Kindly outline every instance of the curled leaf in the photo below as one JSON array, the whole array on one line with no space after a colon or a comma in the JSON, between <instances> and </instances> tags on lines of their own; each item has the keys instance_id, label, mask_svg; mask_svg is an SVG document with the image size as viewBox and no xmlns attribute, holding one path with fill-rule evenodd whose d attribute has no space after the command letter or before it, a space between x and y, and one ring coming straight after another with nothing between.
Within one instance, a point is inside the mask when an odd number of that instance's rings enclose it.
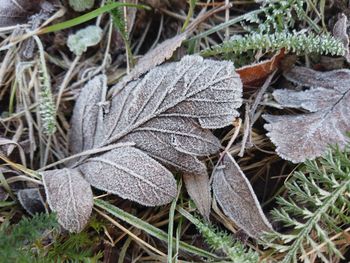
<instances>
[{"instance_id":1,"label":"curled leaf","mask_svg":"<svg viewBox=\"0 0 350 263\"><path fill-rule=\"evenodd\" d=\"M216 199L226 215L241 228L252 237L258 238L265 232L271 231L272 227L263 212L252 188L249 182L240 168L233 158L229 154L225 154L221 165L216 168L213 173L213 191Z\"/></svg>"},{"instance_id":2,"label":"curled leaf","mask_svg":"<svg viewBox=\"0 0 350 263\"><path fill-rule=\"evenodd\" d=\"M319 72L306 68L300 67L296 67L285 73L285 77L293 82L303 86L313 87L305 91L279 90L274 91L273 95L276 101L283 107L302 108L312 113L304 113L306 114L276 116L272 115L263 115L268 122L264 127L268 130L268 135L273 143L277 146L276 151L281 157L294 163L303 162L307 159L313 159L324 154L329 144L337 144L342 148L349 140L345 133L350 131L350 91L349 87L350 81L350 70L338 70L327 72Z\"/></svg>"},{"instance_id":3,"label":"curled leaf","mask_svg":"<svg viewBox=\"0 0 350 263\"><path fill-rule=\"evenodd\" d=\"M48 204L53 211L57 213L58 221L63 227L71 232L80 232L87 223L92 211L93 201L93 197L90 185L82 176L78 170L65 168L65 169L46 171L41 173L45 189Z\"/></svg>"},{"instance_id":4,"label":"curled leaf","mask_svg":"<svg viewBox=\"0 0 350 263\"><path fill-rule=\"evenodd\" d=\"M23 208L31 215L33 216L34 214L39 213L46 212L46 208L45 203L39 189L37 188L28 188L30 189L25 189L18 191L18 199Z\"/></svg>"},{"instance_id":5,"label":"curled leaf","mask_svg":"<svg viewBox=\"0 0 350 263\"><path fill-rule=\"evenodd\" d=\"M170 202L176 195L177 190L176 186L176 182L172 174L164 167L156 161L148 156L140 150L130 147L120 147L112 150L97 157L90 158L83 164L79 167L89 183L99 189L121 196L122 198L131 200L147 206L153 206L162 205Z\"/></svg>"},{"instance_id":6,"label":"curled leaf","mask_svg":"<svg viewBox=\"0 0 350 263\"><path fill-rule=\"evenodd\" d=\"M209 177L205 169L202 173L196 174L184 173L183 177L187 191L189 195L196 205L199 211L204 218L209 221L209 217L211 208L211 190L209 181Z\"/></svg>"},{"instance_id":7,"label":"curled leaf","mask_svg":"<svg viewBox=\"0 0 350 263\"><path fill-rule=\"evenodd\" d=\"M244 85L250 86L252 85L257 86L262 85L269 75L270 75L276 70L280 67L281 61L284 59L285 55L285 51L286 50L282 49L270 59L262 61L258 63L242 67L237 69L237 72L240 76Z\"/></svg>"}]
</instances>

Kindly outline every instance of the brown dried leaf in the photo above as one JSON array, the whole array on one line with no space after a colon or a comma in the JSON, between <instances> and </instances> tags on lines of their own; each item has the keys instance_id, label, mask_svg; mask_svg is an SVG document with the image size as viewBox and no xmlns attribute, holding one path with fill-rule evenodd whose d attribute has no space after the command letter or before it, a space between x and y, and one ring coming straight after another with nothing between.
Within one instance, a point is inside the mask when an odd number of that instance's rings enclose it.
<instances>
[{"instance_id":1,"label":"brown dried leaf","mask_svg":"<svg viewBox=\"0 0 350 263\"><path fill-rule=\"evenodd\" d=\"M337 144L342 148L349 140L345 133L350 130L350 70L338 70L327 72L319 72L303 67L296 67L285 73L285 77L289 80L299 85L313 87L304 91L278 90L274 91L273 95L276 101L283 107L302 108L312 113L283 116L264 115L264 118L270 123L265 125L265 129L269 131L267 135L276 146L276 152L283 158L291 161L295 163L302 162L308 159L313 159L324 154L329 144Z\"/></svg>"},{"instance_id":2,"label":"brown dried leaf","mask_svg":"<svg viewBox=\"0 0 350 263\"><path fill-rule=\"evenodd\" d=\"M131 200L147 206L153 206L162 205L170 202L176 195L177 191L176 182L172 174L164 167L156 161L140 150L130 147L123 147L114 149L99 156L90 158L83 164L79 166L87 181L92 185L98 188L117 195L125 199Z\"/></svg>"},{"instance_id":3,"label":"brown dried leaf","mask_svg":"<svg viewBox=\"0 0 350 263\"><path fill-rule=\"evenodd\" d=\"M0 8L0 27L12 26L13 25L26 23L29 17L34 14L40 11L41 8L40 5L45 0L30 0L32 1L24 0L2 0Z\"/></svg>"},{"instance_id":4,"label":"brown dried leaf","mask_svg":"<svg viewBox=\"0 0 350 263\"><path fill-rule=\"evenodd\" d=\"M53 211L57 213L58 221L63 227L71 232L80 232L84 227L88 221L89 218L92 211L93 201L93 197L90 185L81 175L78 170L65 168L63 169L41 172L46 194L48 204Z\"/></svg>"},{"instance_id":5,"label":"brown dried leaf","mask_svg":"<svg viewBox=\"0 0 350 263\"><path fill-rule=\"evenodd\" d=\"M209 177L207 173L206 168L202 173L198 174L194 174L184 173L183 177L187 191L189 195L196 205L199 211L204 218L209 221L209 217L211 208L211 190L209 181Z\"/></svg>"},{"instance_id":6,"label":"brown dried leaf","mask_svg":"<svg viewBox=\"0 0 350 263\"><path fill-rule=\"evenodd\" d=\"M214 194L217 201L227 216L252 237L259 238L264 232L268 232L272 230L271 226L264 214L253 190L249 182L234 159L228 154L226 154L223 159L222 164L213 171L213 185L212 185Z\"/></svg>"}]
</instances>

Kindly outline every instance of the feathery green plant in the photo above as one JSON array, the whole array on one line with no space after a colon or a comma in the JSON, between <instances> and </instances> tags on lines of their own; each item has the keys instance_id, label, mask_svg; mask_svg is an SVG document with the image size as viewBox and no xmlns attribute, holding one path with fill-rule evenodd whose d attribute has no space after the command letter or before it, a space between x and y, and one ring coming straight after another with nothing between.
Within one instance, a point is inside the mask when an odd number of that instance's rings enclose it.
<instances>
[{"instance_id":1,"label":"feathery green plant","mask_svg":"<svg viewBox=\"0 0 350 263\"><path fill-rule=\"evenodd\" d=\"M71 234L67 237L60 236L52 245L46 256L49 262L98 262L98 259L101 259L103 255L101 251L97 253L94 253L93 248L94 244L98 243L98 236L94 236L97 238L93 238L86 232L79 232L81 233Z\"/></svg>"},{"instance_id":2,"label":"feathery green plant","mask_svg":"<svg viewBox=\"0 0 350 263\"><path fill-rule=\"evenodd\" d=\"M45 235L45 231L51 231L58 228L59 225L54 214L37 214L30 218L23 217L17 225L10 226L9 224L3 224L0 229L0 258L6 262L29 262L38 262L39 247L35 247L34 243L46 236Z\"/></svg>"},{"instance_id":3,"label":"feathery green plant","mask_svg":"<svg viewBox=\"0 0 350 263\"><path fill-rule=\"evenodd\" d=\"M206 243L210 245L212 249L217 250L222 250L232 262L237 263L254 263L258 262L259 258L258 254L254 251L245 247L241 242L237 241L233 241L232 237L228 233L221 231L217 228L212 225L205 223L200 220L195 221L195 225L203 237L205 239Z\"/></svg>"},{"instance_id":4,"label":"feathery green plant","mask_svg":"<svg viewBox=\"0 0 350 263\"><path fill-rule=\"evenodd\" d=\"M293 28L295 23L297 19L300 20L306 16L304 10L305 0L262 0L262 4L260 9L263 11L263 15L259 15L255 14L248 17L247 21L258 24L258 32L263 33L284 32L288 32L289 28Z\"/></svg>"},{"instance_id":5,"label":"feathery green plant","mask_svg":"<svg viewBox=\"0 0 350 263\"><path fill-rule=\"evenodd\" d=\"M269 246L275 248L278 252L285 253L283 263L297 262L298 259L308 262L311 257L316 256L323 262L332 262L331 257L335 255L340 258L344 258L333 237L337 235L342 236L342 232L347 225L348 228L350 221L350 203L349 199L350 185L350 156L349 147L342 151L338 148L332 148L325 157L317 161L307 161L303 170L294 173L292 177L286 184L287 193L285 197L279 197L278 202L282 208L273 210L273 215L275 219L282 222L286 228L290 228L290 232L286 234L271 233L266 236L268 241Z\"/></svg>"},{"instance_id":6,"label":"feathery green plant","mask_svg":"<svg viewBox=\"0 0 350 263\"><path fill-rule=\"evenodd\" d=\"M202 51L200 55L207 56L213 56L223 54L239 54L254 50L261 50L266 52L277 51L283 48L288 52L292 52L298 54L309 54L311 53L337 55L341 56L345 54L345 48L341 42L328 34L316 35L312 33L308 34L299 32L300 33L295 32L291 33L283 32L284 33L265 34L257 33L247 34L249 35L235 37L228 41L226 41L221 44Z\"/></svg>"},{"instance_id":7,"label":"feathery green plant","mask_svg":"<svg viewBox=\"0 0 350 263\"><path fill-rule=\"evenodd\" d=\"M249 248L247 249L243 244L238 241L234 241L231 235L225 232L220 230L214 226L202 221L188 212L182 208L178 206L177 210L187 219L194 224L201 234L207 244L210 245L213 250L219 251L223 251L230 260L229 262L238 263L256 263L259 261L259 257L258 253L253 250Z\"/></svg>"}]
</instances>

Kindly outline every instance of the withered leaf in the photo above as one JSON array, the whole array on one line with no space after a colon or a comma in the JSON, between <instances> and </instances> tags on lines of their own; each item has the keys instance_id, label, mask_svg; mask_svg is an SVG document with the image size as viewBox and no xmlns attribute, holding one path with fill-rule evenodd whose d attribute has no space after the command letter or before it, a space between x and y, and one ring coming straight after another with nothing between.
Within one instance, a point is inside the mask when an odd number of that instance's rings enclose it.
<instances>
[{"instance_id":1,"label":"withered leaf","mask_svg":"<svg viewBox=\"0 0 350 263\"><path fill-rule=\"evenodd\" d=\"M163 166L140 150L132 147L126 147L122 148L117 148L110 151L99 156L90 158L83 164L79 167L88 182L93 186L111 193L118 195L123 198L131 200L147 206L163 205L170 202L176 195L177 190L176 186L176 182L172 174Z\"/></svg>"},{"instance_id":2,"label":"withered leaf","mask_svg":"<svg viewBox=\"0 0 350 263\"><path fill-rule=\"evenodd\" d=\"M270 123L264 126L269 131L267 135L276 146L276 152L283 158L291 161L295 163L302 162L308 159L313 159L324 154L327 148L331 144L337 144L342 148L349 140L345 133L350 130L350 71L345 69L326 72L319 72L303 67L295 67L284 74L287 79L299 85L310 87L310 89L304 91L282 90L275 90L273 94L276 101L283 107L297 108L301 108L311 112L306 114L276 116L272 115L264 115L265 120Z\"/></svg>"},{"instance_id":3,"label":"withered leaf","mask_svg":"<svg viewBox=\"0 0 350 263\"><path fill-rule=\"evenodd\" d=\"M32 1L24 0L2 0L0 8L0 27L4 27L9 26L26 23L29 17L34 14L41 10L40 4L45 1L41 0L30 0Z\"/></svg>"},{"instance_id":4,"label":"withered leaf","mask_svg":"<svg viewBox=\"0 0 350 263\"><path fill-rule=\"evenodd\" d=\"M183 177L187 191L192 200L193 200L202 216L207 220L209 220L209 218L211 207L211 191L209 179L206 169L202 173L198 174L183 173Z\"/></svg>"},{"instance_id":5,"label":"withered leaf","mask_svg":"<svg viewBox=\"0 0 350 263\"><path fill-rule=\"evenodd\" d=\"M213 172L213 191L216 199L226 215L248 234L252 237L259 238L264 232L268 232L272 230L272 228L269 222L265 216L262 210L254 192L249 182L234 159L229 154L225 154L221 163Z\"/></svg>"},{"instance_id":6,"label":"withered leaf","mask_svg":"<svg viewBox=\"0 0 350 263\"><path fill-rule=\"evenodd\" d=\"M61 169L41 172L46 194L48 204L53 211L57 213L58 221L63 227L71 232L80 232L87 223L92 211L93 201L93 197L90 185L82 176L78 170L65 168L66 169Z\"/></svg>"},{"instance_id":7,"label":"withered leaf","mask_svg":"<svg viewBox=\"0 0 350 263\"><path fill-rule=\"evenodd\" d=\"M24 189L17 192L18 199L23 208L32 216L37 213L47 212L46 209L45 203L39 189L37 188L31 188L27 189Z\"/></svg>"}]
</instances>

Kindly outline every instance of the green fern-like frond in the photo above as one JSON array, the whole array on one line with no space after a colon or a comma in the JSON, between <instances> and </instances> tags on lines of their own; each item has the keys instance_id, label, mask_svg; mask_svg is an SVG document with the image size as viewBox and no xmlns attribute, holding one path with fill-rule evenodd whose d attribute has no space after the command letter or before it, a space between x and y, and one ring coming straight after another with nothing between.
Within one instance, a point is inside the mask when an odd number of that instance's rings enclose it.
<instances>
[{"instance_id":1,"label":"green fern-like frond","mask_svg":"<svg viewBox=\"0 0 350 263\"><path fill-rule=\"evenodd\" d=\"M328 34L320 35L300 33L292 32L294 33L288 33L284 32L282 33L275 33L270 35L266 34L254 33L248 35L231 38L232 39L221 44L202 51L200 55L207 56L213 56L223 54L239 54L251 51L263 51L268 52L273 51L277 51L283 48L288 52L292 52L298 54L309 54L311 53L337 55L341 56L345 54L345 48L341 42Z\"/></svg>"},{"instance_id":2,"label":"green fern-like frond","mask_svg":"<svg viewBox=\"0 0 350 263\"><path fill-rule=\"evenodd\" d=\"M269 234L268 238L270 245L280 252L285 253L283 263L297 262L301 258L304 262L315 256L319 258L322 262L332 262L331 257L335 255L340 258L344 258L333 237L341 234L343 230L350 222L350 203L349 199L350 185L350 155L346 150L342 151L336 148L329 152L327 156L317 161L307 161L303 170L295 173L286 185L287 190L287 194L285 198L279 197L278 202L281 208L273 211L274 218L283 223L284 226L291 229L290 233L286 234L281 234L275 233Z\"/></svg>"},{"instance_id":3,"label":"green fern-like frond","mask_svg":"<svg viewBox=\"0 0 350 263\"><path fill-rule=\"evenodd\" d=\"M35 214L32 218L28 218L24 217L17 225L9 226L2 226L0 230L0 259L4 262L37 262L37 255L39 251L34 249L35 248L34 243L45 236L45 231L51 231L58 228L58 223L54 214Z\"/></svg>"},{"instance_id":4,"label":"green fern-like frond","mask_svg":"<svg viewBox=\"0 0 350 263\"><path fill-rule=\"evenodd\" d=\"M232 237L225 232L219 230L213 226L203 222L200 220L196 220L195 225L203 237L205 239L206 243L210 245L212 249L216 250L220 250L224 252L229 258L232 262L249 263L254 263L258 262L259 258L258 254L254 251L246 248L243 244L237 241L233 241Z\"/></svg>"},{"instance_id":5,"label":"green fern-like frond","mask_svg":"<svg viewBox=\"0 0 350 263\"><path fill-rule=\"evenodd\" d=\"M304 16L304 8L306 5L306 0L263 0L262 3L261 8L264 14L263 18L254 17L249 20L258 24L258 32L263 33L284 32L289 31L289 28L293 28L297 20L301 20Z\"/></svg>"}]
</instances>

